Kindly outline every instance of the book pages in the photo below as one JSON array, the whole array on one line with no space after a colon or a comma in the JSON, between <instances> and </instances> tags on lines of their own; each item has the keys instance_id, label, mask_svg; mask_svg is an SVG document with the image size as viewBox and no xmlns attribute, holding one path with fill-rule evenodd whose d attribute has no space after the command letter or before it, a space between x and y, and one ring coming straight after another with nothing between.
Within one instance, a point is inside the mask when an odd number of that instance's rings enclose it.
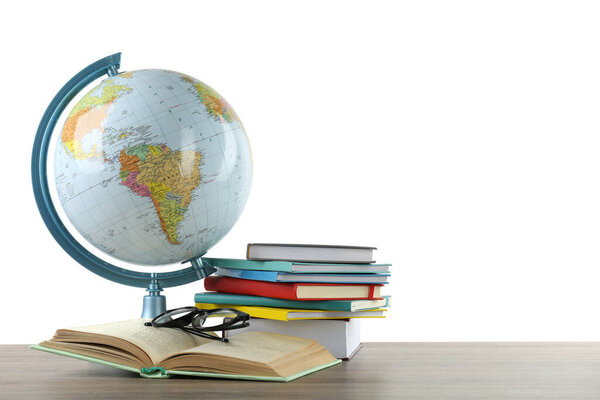
<instances>
[{"instance_id":1,"label":"book pages","mask_svg":"<svg viewBox=\"0 0 600 400\"><path fill-rule=\"evenodd\" d=\"M130 320L80 327L68 329L70 331L81 332L111 336L125 340L135 345L147 353L155 365L162 360L173 354L210 342L211 340L187 333L179 329L173 328L157 328L144 326L145 319Z\"/></svg>"}]
</instances>

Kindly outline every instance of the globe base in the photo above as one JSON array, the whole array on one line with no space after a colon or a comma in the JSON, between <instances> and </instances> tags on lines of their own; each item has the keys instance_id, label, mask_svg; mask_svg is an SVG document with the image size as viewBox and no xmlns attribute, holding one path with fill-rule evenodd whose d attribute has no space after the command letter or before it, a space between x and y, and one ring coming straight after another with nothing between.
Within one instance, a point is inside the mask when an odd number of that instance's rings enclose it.
<instances>
[{"instance_id":1,"label":"globe base","mask_svg":"<svg viewBox=\"0 0 600 400\"><path fill-rule=\"evenodd\" d=\"M146 290L149 294L143 297L143 308L141 317L151 319L167 311L166 306L166 296L159 294L163 290L159 282L160 277L158 273L150 273L150 281ZM190 262L195 273L200 280L216 272L216 268L211 265L199 256L186 261Z\"/></svg>"},{"instance_id":2,"label":"globe base","mask_svg":"<svg viewBox=\"0 0 600 400\"><path fill-rule=\"evenodd\" d=\"M143 299L143 310L140 318L145 318L152 319L166 311L166 297L163 295L146 295Z\"/></svg>"},{"instance_id":3,"label":"globe base","mask_svg":"<svg viewBox=\"0 0 600 400\"><path fill-rule=\"evenodd\" d=\"M148 318L152 319L161 314L166 312L166 297L160 294L162 289L158 281L156 273L151 273L151 279L147 289L148 295L144 296L143 301L143 308L141 318Z\"/></svg>"}]
</instances>

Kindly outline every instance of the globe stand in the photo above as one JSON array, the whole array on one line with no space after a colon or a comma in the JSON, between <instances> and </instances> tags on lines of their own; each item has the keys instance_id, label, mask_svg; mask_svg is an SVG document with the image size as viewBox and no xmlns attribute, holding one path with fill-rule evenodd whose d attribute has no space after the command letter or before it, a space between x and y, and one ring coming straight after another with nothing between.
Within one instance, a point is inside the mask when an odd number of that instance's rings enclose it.
<instances>
[{"instance_id":1,"label":"globe stand","mask_svg":"<svg viewBox=\"0 0 600 400\"><path fill-rule=\"evenodd\" d=\"M215 269L199 256L187 261L193 265L184 269L162 273L144 273L120 268L101 259L91 253L80 244L67 230L56 211L49 190L47 175L47 159L50 140L56 124L62 113L71 100L83 89L95 80L105 75L112 76L116 75L120 66L120 52L94 62L82 70L67 82L55 96L44 113L37 130L32 153L32 181L34 194L39 211L48 229L54 238L67 253L84 267L105 278L121 284L137 287L146 288L148 295L144 296L142 318L152 318L166 310L166 297L159 293L165 288L186 284L203 278L215 272Z\"/></svg>"},{"instance_id":2,"label":"globe stand","mask_svg":"<svg viewBox=\"0 0 600 400\"><path fill-rule=\"evenodd\" d=\"M216 268L215 268L207 262L201 257L197 257L189 260L191 262L192 266L195 270L198 277L198 279L203 279L212 274L216 272Z\"/></svg>"},{"instance_id":3,"label":"globe stand","mask_svg":"<svg viewBox=\"0 0 600 400\"><path fill-rule=\"evenodd\" d=\"M159 294L163 290L155 276L150 281L146 290L149 294L143 297L143 307L141 317L144 318L153 318L158 315L166 311L166 297ZM151 275L156 275L152 273Z\"/></svg>"}]
</instances>

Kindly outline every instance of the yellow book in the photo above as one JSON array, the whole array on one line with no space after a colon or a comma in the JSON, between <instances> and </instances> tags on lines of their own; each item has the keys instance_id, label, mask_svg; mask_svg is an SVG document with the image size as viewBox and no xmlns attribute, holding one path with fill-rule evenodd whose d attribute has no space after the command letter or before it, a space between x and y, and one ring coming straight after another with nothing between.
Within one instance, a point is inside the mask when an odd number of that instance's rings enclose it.
<instances>
[{"instance_id":1,"label":"yellow book","mask_svg":"<svg viewBox=\"0 0 600 400\"><path fill-rule=\"evenodd\" d=\"M383 312L387 310L381 308L377 309L351 312L347 311L332 311L301 309L277 308L270 307L252 306L223 304L205 303L196 303L196 307L200 309L233 308L249 314L251 317L285 321L308 319L337 319L360 318L384 318Z\"/></svg>"}]
</instances>

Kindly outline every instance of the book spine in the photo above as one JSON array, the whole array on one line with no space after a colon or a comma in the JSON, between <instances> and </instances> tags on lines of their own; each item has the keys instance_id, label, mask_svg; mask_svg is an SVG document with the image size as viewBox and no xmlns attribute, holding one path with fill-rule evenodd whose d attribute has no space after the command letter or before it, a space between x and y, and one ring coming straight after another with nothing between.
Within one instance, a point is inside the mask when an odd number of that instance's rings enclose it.
<instances>
[{"instance_id":1,"label":"book spine","mask_svg":"<svg viewBox=\"0 0 600 400\"><path fill-rule=\"evenodd\" d=\"M140 375L141 377L154 379L159 378L168 378L170 377L166 370L164 368L160 367L153 367L149 368L142 368L140 371Z\"/></svg>"},{"instance_id":2,"label":"book spine","mask_svg":"<svg viewBox=\"0 0 600 400\"><path fill-rule=\"evenodd\" d=\"M205 290L228 293L232 293L288 299L297 300L296 289L297 291L297 284L287 284L268 282L257 281L226 277L210 276L204 279Z\"/></svg>"}]
</instances>

